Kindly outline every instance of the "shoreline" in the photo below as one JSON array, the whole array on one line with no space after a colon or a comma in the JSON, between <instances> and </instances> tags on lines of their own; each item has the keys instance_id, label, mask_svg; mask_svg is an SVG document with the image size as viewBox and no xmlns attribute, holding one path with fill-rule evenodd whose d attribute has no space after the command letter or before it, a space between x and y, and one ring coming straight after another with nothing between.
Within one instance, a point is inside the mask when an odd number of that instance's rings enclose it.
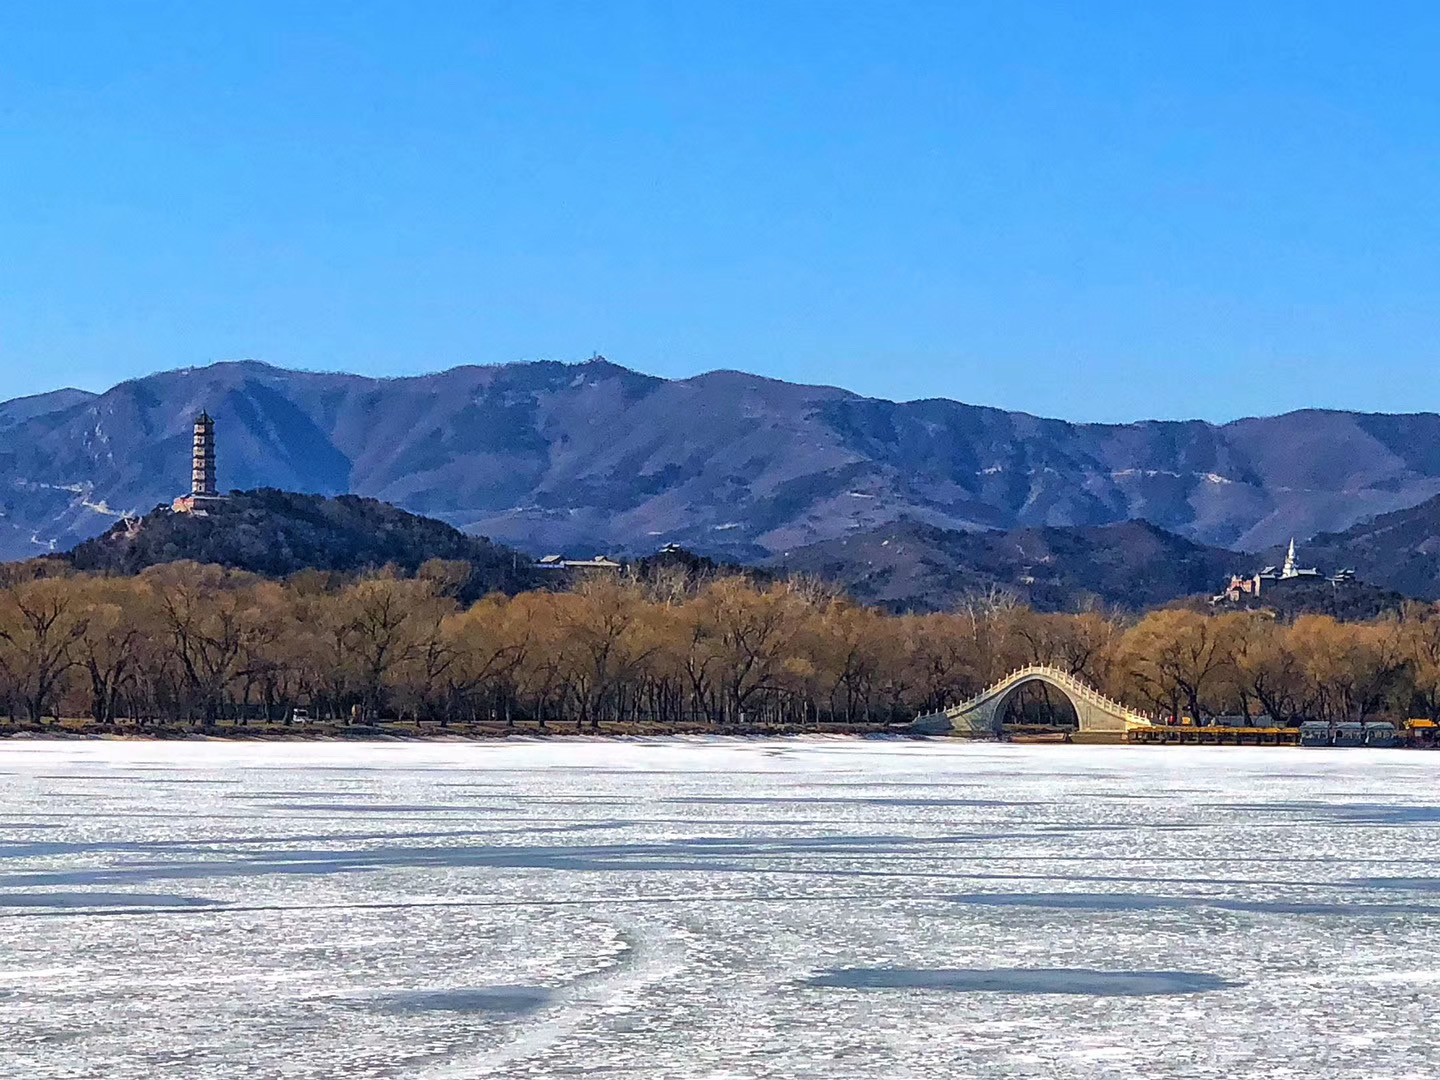
<instances>
[{"instance_id":1,"label":"shoreline","mask_svg":"<svg viewBox=\"0 0 1440 1080\"><path fill-rule=\"evenodd\" d=\"M1118 733L1071 732L1061 737L1036 737L1033 732L1009 732L997 739L922 730L908 724L826 724L813 727L772 727L718 728L701 725L630 724L603 722L596 728L551 723L543 728L532 722L509 726L502 723L447 725L398 722L391 724L355 724L315 723L303 727L292 724L99 725L77 718L42 723L0 724L0 743L53 742L149 742L292 743L449 743L453 744L650 742L655 740L704 741L824 740L846 742L882 741L887 742L983 743L1053 746L1132 746L1136 747L1205 746L1218 749L1246 746L1291 750L1303 746L1299 739L1226 738L1227 729L1215 729L1215 738L1200 737L1209 729L1168 729L1164 739L1130 738ZM1398 740L1383 749L1412 750L1440 749L1436 743ZM1330 745L1329 749L1358 749L1349 745Z\"/></svg>"},{"instance_id":2,"label":"shoreline","mask_svg":"<svg viewBox=\"0 0 1440 1080\"><path fill-rule=\"evenodd\" d=\"M895 727L849 725L814 728L754 728L721 730L684 727L629 725L602 726L599 730L552 726L544 729L528 726L522 728L454 726L430 730L392 729L377 725L275 729L234 725L207 725L188 727L111 728L80 724L48 724L40 727L0 725L0 743L33 741L196 742L414 743L593 742L664 739L715 739L754 740L796 738L855 740L915 741L942 738Z\"/></svg>"},{"instance_id":3,"label":"shoreline","mask_svg":"<svg viewBox=\"0 0 1440 1080\"><path fill-rule=\"evenodd\" d=\"M1065 748L1127 747L1138 750L1201 749L1216 751L1247 749L1290 751L1302 749L1420 751L1440 749L1430 745L1398 744L1386 747L1302 746L1296 743L1145 743L1121 739L1034 740L1009 738L985 739L893 730L846 731L806 730L688 731L670 730L599 732L552 731L468 734L457 731L395 734L366 729L343 734L316 731L285 734L260 733L244 734L198 730L131 733L0 731L0 747L9 744L96 742L134 743L309 744L343 745L434 744L473 745L650 743L665 742L700 744L782 741L848 743L931 743L943 745L980 745Z\"/></svg>"}]
</instances>

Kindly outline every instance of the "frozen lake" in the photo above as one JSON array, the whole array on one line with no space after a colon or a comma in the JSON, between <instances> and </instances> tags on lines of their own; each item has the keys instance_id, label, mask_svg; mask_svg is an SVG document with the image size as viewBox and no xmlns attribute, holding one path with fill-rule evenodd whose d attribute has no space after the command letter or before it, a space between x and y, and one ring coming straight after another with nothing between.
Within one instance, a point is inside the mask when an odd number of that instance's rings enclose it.
<instances>
[{"instance_id":1,"label":"frozen lake","mask_svg":"<svg viewBox=\"0 0 1440 1080\"><path fill-rule=\"evenodd\" d=\"M1405 751L969 746L872 742L444 744L9 743L0 746L0 1076L24 1079L612 1077L643 1078L1267 1077L1394 1080L1440 1076L1440 756Z\"/></svg>"}]
</instances>

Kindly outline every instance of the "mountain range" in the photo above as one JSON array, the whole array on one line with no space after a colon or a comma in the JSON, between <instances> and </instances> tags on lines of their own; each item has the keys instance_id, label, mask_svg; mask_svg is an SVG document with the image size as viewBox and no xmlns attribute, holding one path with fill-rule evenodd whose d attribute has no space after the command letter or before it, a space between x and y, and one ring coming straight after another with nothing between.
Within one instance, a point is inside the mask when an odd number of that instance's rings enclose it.
<instances>
[{"instance_id":1,"label":"mountain range","mask_svg":"<svg viewBox=\"0 0 1440 1080\"><path fill-rule=\"evenodd\" d=\"M72 546L177 495L187 486L191 420L203 408L216 417L221 488L270 488L372 497L532 552L646 552L667 543L742 561L807 561L799 552L900 527L983 537L1037 529L1026 542L1060 543L1047 529L1090 529L1140 520L1202 548L1252 551L1239 564L1262 560L1291 537L1344 536L1357 525L1416 507L1440 492L1440 416L1310 411L1216 425L1196 420L1086 425L938 399L897 403L726 370L669 381L598 360L576 365L549 362L458 368L432 375L390 379L287 370L247 361L158 373L95 394L69 389L0 404L0 558L19 558ZM1416 574L1425 577L1432 526L1407 517L1384 528L1416 549ZM1196 582L1224 559L1193 554Z\"/></svg>"}]
</instances>

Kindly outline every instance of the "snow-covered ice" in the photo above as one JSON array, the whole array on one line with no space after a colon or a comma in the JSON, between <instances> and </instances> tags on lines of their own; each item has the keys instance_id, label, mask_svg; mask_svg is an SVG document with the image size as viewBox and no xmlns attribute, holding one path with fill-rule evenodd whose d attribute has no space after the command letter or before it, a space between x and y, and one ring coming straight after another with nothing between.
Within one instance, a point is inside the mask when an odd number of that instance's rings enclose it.
<instances>
[{"instance_id":1,"label":"snow-covered ice","mask_svg":"<svg viewBox=\"0 0 1440 1080\"><path fill-rule=\"evenodd\" d=\"M822 741L713 741L466 744L11 743L0 747L0 1078L142 1080L538 1077L715 1078L1415 1078L1440 1076L1440 756L1404 751L1042 747Z\"/></svg>"}]
</instances>

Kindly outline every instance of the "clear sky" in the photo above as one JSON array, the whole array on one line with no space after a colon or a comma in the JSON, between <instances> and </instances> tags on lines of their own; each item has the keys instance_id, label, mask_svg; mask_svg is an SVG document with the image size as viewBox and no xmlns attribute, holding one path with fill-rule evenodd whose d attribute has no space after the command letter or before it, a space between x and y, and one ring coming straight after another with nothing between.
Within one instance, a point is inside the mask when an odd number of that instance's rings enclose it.
<instances>
[{"instance_id":1,"label":"clear sky","mask_svg":"<svg viewBox=\"0 0 1440 1080\"><path fill-rule=\"evenodd\" d=\"M955 2L746 0L266 3L49 2L0 7L0 399L69 384L95 389L157 369L247 357L287 366L399 375L464 364L591 355L670 377L726 366L893 398L943 396L1076 419L1226 418L1313 405L1394 411L1440 409L1440 12L1434 2Z\"/></svg>"}]
</instances>

